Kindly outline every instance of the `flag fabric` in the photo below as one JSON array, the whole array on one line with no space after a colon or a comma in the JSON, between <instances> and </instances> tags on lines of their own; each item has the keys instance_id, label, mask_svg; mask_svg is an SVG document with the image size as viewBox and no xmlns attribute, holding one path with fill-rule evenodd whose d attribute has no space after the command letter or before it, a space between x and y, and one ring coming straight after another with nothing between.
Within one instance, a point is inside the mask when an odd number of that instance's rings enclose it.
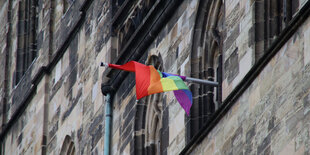
<instances>
[{"instance_id":1,"label":"flag fabric","mask_svg":"<svg viewBox=\"0 0 310 155\"><path fill-rule=\"evenodd\" d=\"M123 65L108 64L109 67L115 69L125 70L126 71L135 72L136 86L136 95L137 99L140 99L144 97L152 94L170 91L174 91L174 94L176 98L180 104L187 114L188 116L189 114L192 103L192 95L189 89L186 85L183 80L187 79L185 78L187 77L158 71L152 66L147 66L143 64L133 61L131 61Z\"/></svg>"}]
</instances>

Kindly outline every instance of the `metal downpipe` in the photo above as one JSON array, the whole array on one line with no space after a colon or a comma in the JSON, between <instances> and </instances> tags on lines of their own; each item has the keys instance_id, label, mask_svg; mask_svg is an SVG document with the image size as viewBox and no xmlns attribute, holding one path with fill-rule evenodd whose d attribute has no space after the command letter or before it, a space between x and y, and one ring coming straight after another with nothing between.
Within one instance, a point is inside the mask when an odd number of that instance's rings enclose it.
<instances>
[{"instance_id":1,"label":"metal downpipe","mask_svg":"<svg viewBox=\"0 0 310 155\"><path fill-rule=\"evenodd\" d=\"M113 95L110 94L112 93L108 93L107 95L106 93L106 99L105 116L105 124L104 141L104 155L110 155L110 146L111 138L112 118L112 103Z\"/></svg>"}]
</instances>

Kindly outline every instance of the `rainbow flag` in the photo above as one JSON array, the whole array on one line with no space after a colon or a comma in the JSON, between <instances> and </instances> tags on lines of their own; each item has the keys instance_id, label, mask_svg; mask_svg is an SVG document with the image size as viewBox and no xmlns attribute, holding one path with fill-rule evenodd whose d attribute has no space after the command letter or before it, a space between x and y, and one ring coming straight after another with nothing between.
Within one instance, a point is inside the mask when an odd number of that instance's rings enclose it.
<instances>
[{"instance_id":1,"label":"rainbow flag","mask_svg":"<svg viewBox=\"0 0 310 155\"><path fill-rule=\"evenodd\" d=\"M125 70L126 71L135 72L136 86L136 95L137 99L140 99L144 97L152 94L170 91L174 91L174 94L176 98L180 104L187 114L188 116L189 114L192 103L192 95L189 89L185 84L183 80L187 77L173 74L172 74L161 72L157 70L152 66L147 66L143 64L133 61L131 61L123 65L108 64L109 67L115 69Z\"/></svg>"}]
</instances>

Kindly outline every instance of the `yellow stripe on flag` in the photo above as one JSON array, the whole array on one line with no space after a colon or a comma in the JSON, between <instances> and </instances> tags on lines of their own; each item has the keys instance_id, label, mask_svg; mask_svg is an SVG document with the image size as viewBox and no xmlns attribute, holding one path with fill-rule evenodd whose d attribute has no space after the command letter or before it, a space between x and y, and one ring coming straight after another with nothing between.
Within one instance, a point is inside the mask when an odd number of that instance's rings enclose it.
<instances>
[{"instance_id":1,"label":"yellow stripe on flag","mask_svg":"<svg viewBox=\"0 0 310 155\"><path fill-rule=\"evenodd\" d=\"M167 91L178 90L178 88L174 82L174 80L167 78L163 78L159 81L161 81L164 93L165 92Z\"/></svg>"}]
</instances>

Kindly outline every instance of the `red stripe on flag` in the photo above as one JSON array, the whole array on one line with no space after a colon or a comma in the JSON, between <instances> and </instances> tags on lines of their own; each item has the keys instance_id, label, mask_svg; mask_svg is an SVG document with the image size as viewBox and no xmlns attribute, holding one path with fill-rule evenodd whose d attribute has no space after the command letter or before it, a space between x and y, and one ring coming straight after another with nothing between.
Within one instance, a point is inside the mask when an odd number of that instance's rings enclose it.
<instances>
[{"instance_id":1,"label":"red stripe on flag","mask_svg":"<svg viewBox=\"0 0 310 155\"><path fill-rule=\"evenodd\" d=\"M135 71L136 81L136 92L137 98L138 100L148 95L148 88L150 84L150 70L149 66L144 65L139 63L135 63L136 73Z\"/></svg>"},{"instance_id":2,"label":"red stripe on flag","mask_svg":"<svg viewBox=\"0 0 310 155\"><path fill-rule=\"evenodd\" d=\"M136 62L132 61L131 61L123 65L108 64L110 68L123 70L133 72L135 72L135 66Z\"/></svg>"},{"instance_id":3,"label":"red stripe on flag","mask_svg":"<svg viewBox=\"0 0 310 155\"><path fill-rule=\"evenodd\" d=\"M114 69L118 69L133 72L135 72L136 84L136 93L137 99L140 99L148 95L148 88L150 84L150 70L149 66L133 61L131 61L123 65L121 65L109 64L109 67Z\"/></svg>"}]
</instances>

